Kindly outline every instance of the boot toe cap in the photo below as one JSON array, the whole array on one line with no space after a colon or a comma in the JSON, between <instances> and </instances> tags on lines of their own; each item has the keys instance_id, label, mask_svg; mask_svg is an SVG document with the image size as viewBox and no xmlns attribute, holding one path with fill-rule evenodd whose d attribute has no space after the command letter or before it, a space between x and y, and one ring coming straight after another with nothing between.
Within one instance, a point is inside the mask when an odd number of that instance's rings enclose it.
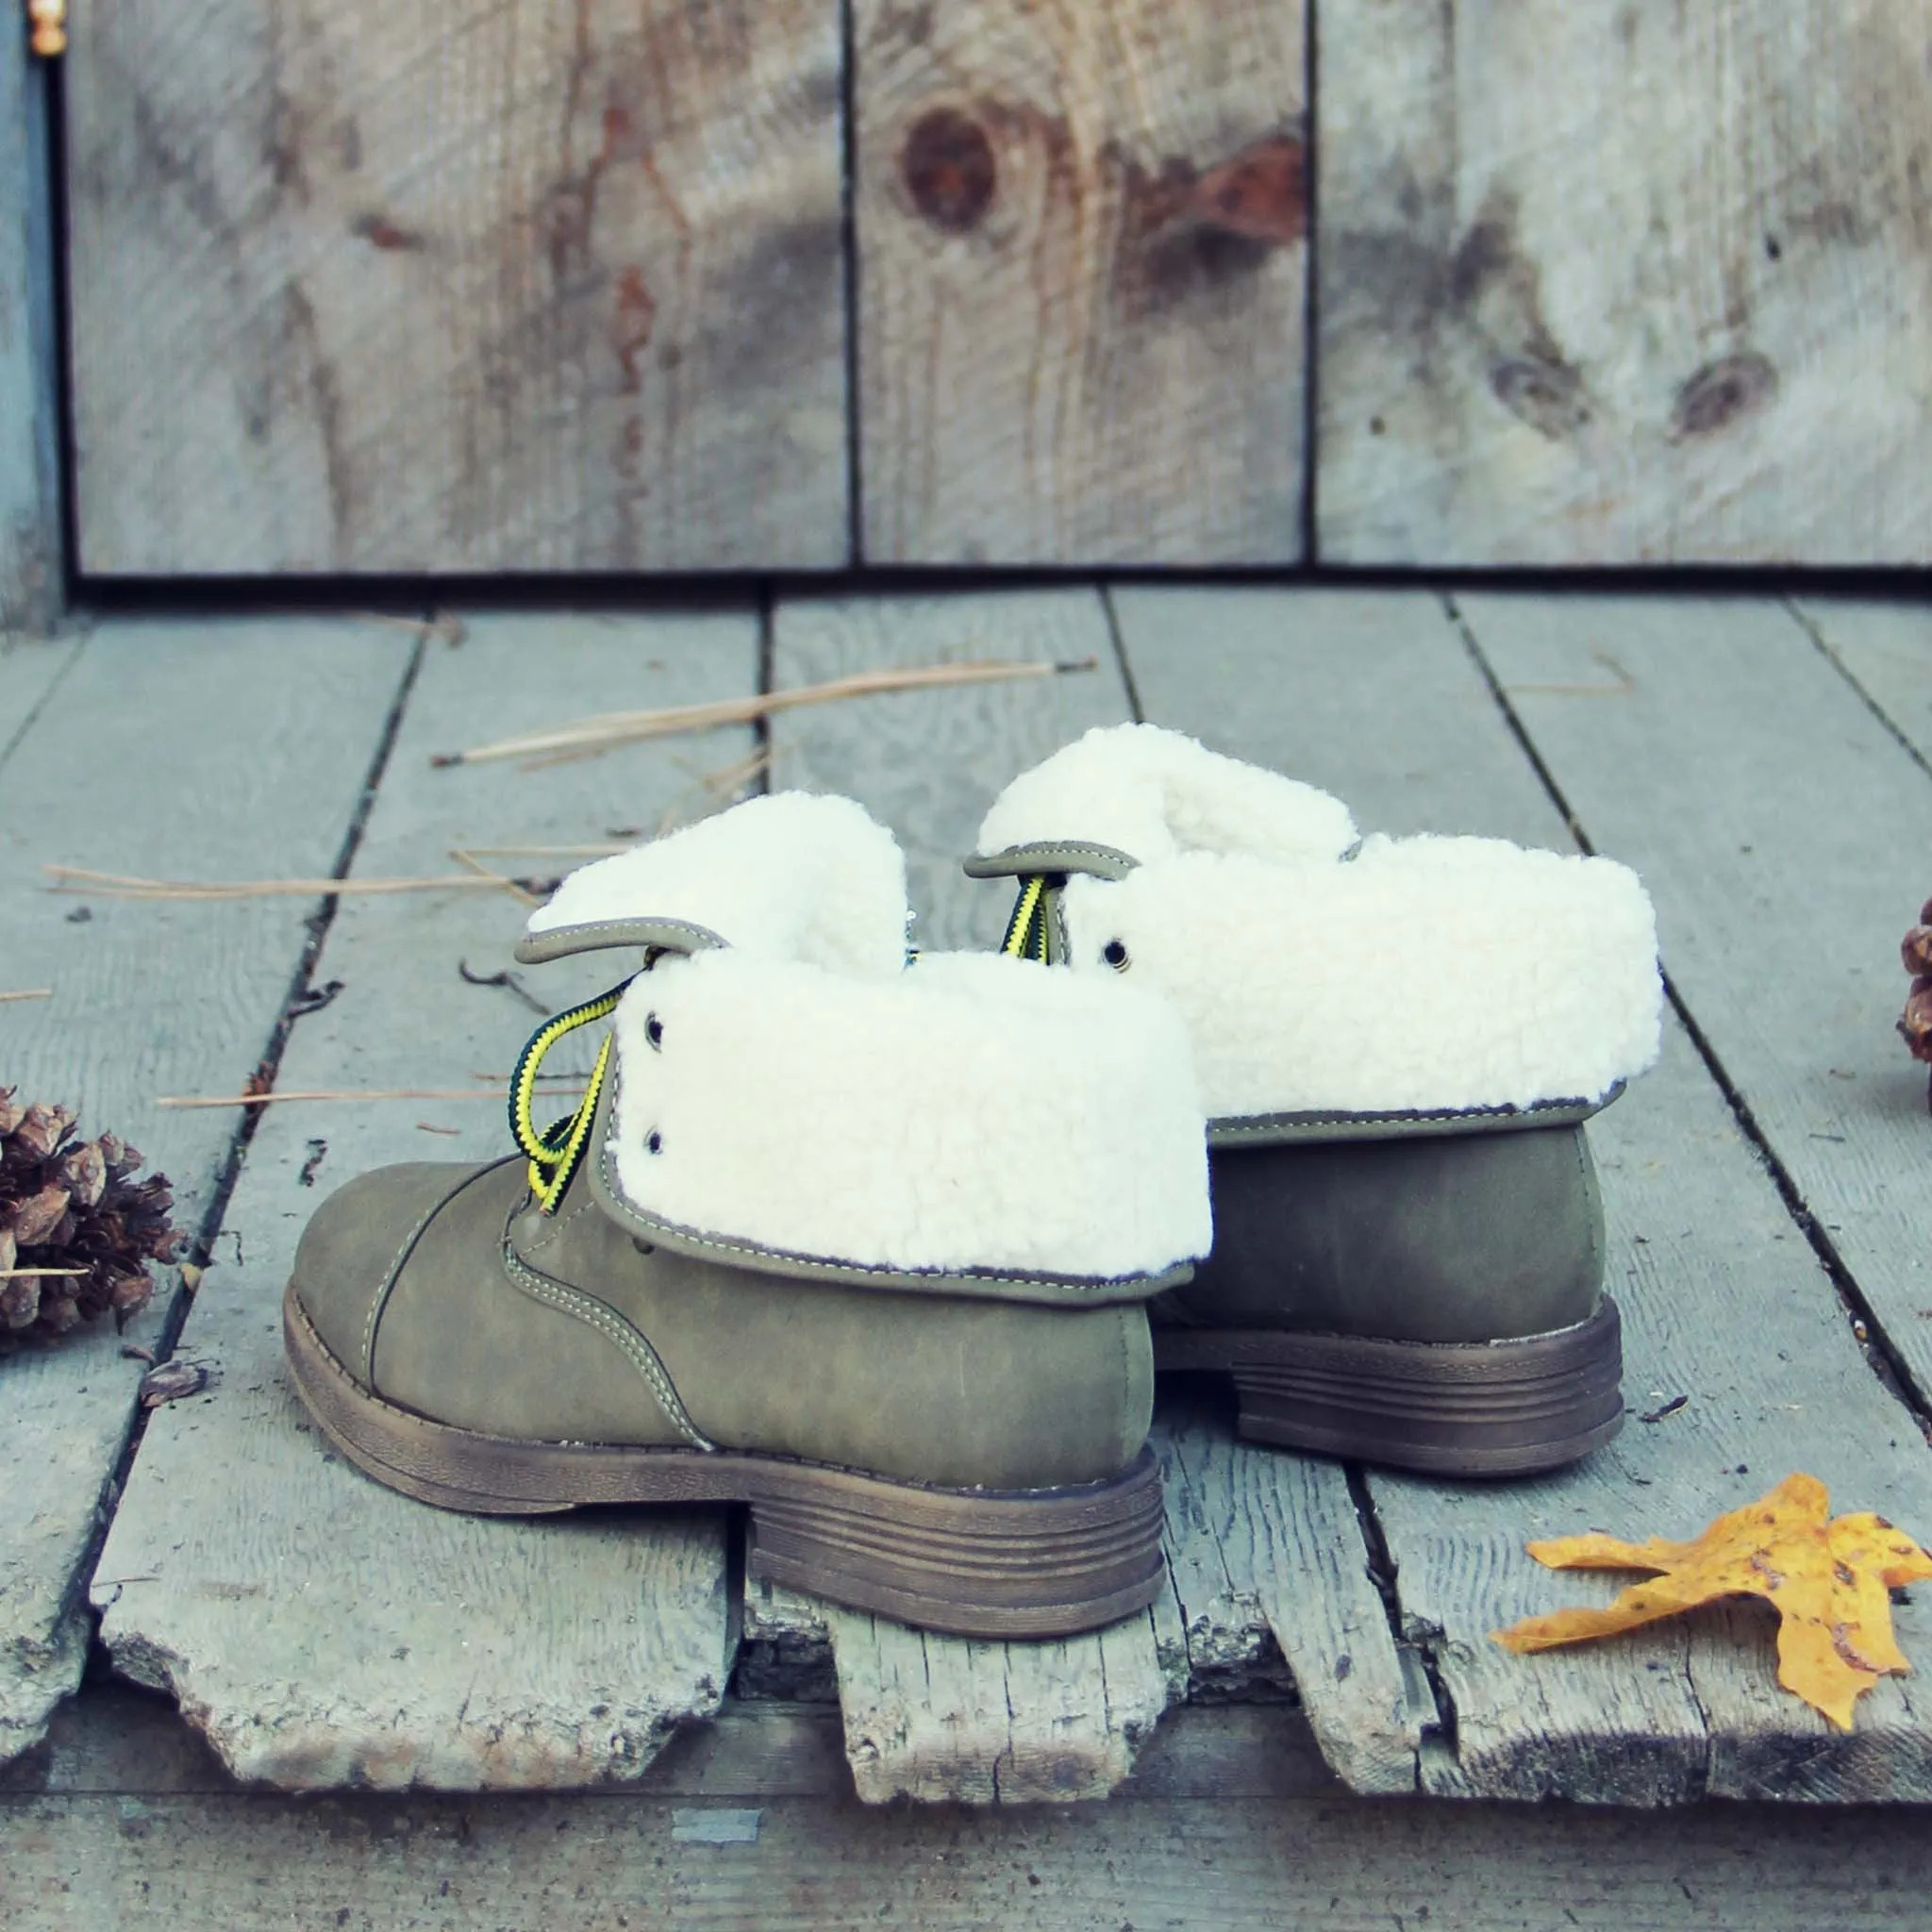
<instances>
[{"instance_id":1,"label":"boot toe cap","mask_svg":"<svg viewBox=\"0 0 1932 1932\"><path fill-rule=\"evenodd\" d=\"M299 1241L290 1281L296 1301L330 1353L359 1380L368 1380L367 1345L372 1315L386 1286L407 1257L416 1236L443 1202L475 1169L445 1163L411 1163L376 1170L352 1179L327 1197L311 1217Z\"/></svg>"}]
</instances>

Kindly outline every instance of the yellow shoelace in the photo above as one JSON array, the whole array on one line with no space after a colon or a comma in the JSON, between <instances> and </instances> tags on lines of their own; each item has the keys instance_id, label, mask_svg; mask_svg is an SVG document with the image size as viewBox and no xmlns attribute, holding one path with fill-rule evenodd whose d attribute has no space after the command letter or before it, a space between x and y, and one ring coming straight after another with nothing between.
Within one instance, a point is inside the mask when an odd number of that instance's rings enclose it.
<instances>
[{"instance_id":1,"label":"yellow shoelace","mask_svg":"<svg viewBox=\"0 0 1932 1932\"><path fill-rule=\"evenodd\" d=\"M585 1092L576 1109L540 1134L532 1117L537 1080L544 1057L565 1035L610 1015L629 983L627 979L595 998L555 1015L535 1032L518 1058L509 1085L508 1113L511 1135L519 1150L528 1158L530 1190L542 1212L554 1213L582 1160L611 1055L612 1040L607 1036L599 1051Z\"/></svg>"},{"instance_id":2,"label":"yellow shoelace","mask_svg":"<svg viewBox=\"0 0 1932 1932\"><path fill-rule=\"evenodd\" d=\"M1048 910L1047 875L1036 874L1024 879L1020 897L1003 940L1001 950L1007 956L1045 962L1049 959L1047 924Z\"/></svg>"}]
</instances>

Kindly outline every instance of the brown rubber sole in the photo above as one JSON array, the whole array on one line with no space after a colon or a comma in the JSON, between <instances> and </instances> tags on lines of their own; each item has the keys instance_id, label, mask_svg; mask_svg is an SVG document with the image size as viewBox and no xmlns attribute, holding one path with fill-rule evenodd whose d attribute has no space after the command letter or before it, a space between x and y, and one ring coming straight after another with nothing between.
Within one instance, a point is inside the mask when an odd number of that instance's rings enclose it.
<instances>
[{"instance_id":1,"label":"brown rubber sole","mask_svg":"<svg viewBox=\"0 0 1932 1932\"><path fill-rule=\"evenodd\" d=\"M758 1453L611 1444L550 1443L493 1437L438 1423L389 1403L361 1387L326 1347L290 1289L284 1299L285 1347L298 1394L331 1443L382 1485L440 1507L475 1514L540 1515L589 1505L743 1502L751 1507L750 1573L845 1605L939 1631L987 1639L1066 1636L1113 1622L1151 1604L1162 1580L1162 1498L1158 1464L1147 1449L1123 1474L1101 1483L1028 1491L939 1489Z\"/></svg>"},{"instance_id":2,"label":"brown rubber sole","mask_svg":"<svg viewBox=\"0 0 1932 1932\"><path fill-rule=\"evenodd\" d=\"M1615 1304L1606 1297L1595 1316L1573 1327L1529 1338L1472 1344L1438 1344L1265 1330L1203 1330L1157 1327L1153 1333L1158 1372L1222 1371L1231 1374L1239 1394L1241 1434L1264 1442L1428 1474L1454 1475L1516 1475L1556 1469L1576 1461L1616 1436L1623 1423L1621 1323Z\"/></svg>"}]
</instances>

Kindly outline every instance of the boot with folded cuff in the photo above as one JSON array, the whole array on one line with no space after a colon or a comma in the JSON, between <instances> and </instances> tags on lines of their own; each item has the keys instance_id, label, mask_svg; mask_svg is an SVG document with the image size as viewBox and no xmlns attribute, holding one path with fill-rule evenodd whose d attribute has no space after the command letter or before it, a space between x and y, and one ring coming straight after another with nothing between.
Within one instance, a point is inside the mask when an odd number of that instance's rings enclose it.
<instances>
[{"instance_id":1,"label":"boot with folded cuff","mask_svg":"<svg viewBox=\"0 0 1932 1932\"><path fill-rule=\"evenodd\" d=\"M1244 1435L1280 1444L1443 1474L1517 1474L1573 1462L1615 1435L1623 1417L1619 1311L1604 1291L1603 1208L1583 1124L1657 1056L1661 992L1652 906L1634 874L1620 864L1472 838L1357 838L1346 807L1327 794L1150 725L1099 728L1015 780L990 809L967 872L1021 885L1005 952L1157 991L1185 1021L1208 1116L1215 1245L1193 1277L1151 1304L1158 1369L1231 1374Z\"/></svg>"},{"instance_id":2,"label":"boot with folded cuff","mask_svg":"<svg viewBox=\"0 0 1932 1932\"><path fill-rule=\"evenodd\" d=\"M737 1500L750 1505L752 1574L933 1628L988 1637L1063 1634L1112 1621L1151 1602L1161 1577L1159 1479L1145 1444L1154 1379L1145 1302L1182 1282L1210 1239L1202 1122L1181 1024L1151 995L988 956L925 956L908 967L903 861L891 837L848 801L780 793L575 873L531 920L518 958L532 963L600 948L635 956L617 986L539 1028L511 1082L512 1156L484 1167L409 1165L367 1174L326 1200L304 1234L285 1302L288 1356L300 1395L340 1450L378 1482L445 1508L535 1513L591 1504ZM609 1030L578 1110L541 1131L530 1114L538 1069L557 1039L607 1020Z\"/></svg>"}]
</instances>

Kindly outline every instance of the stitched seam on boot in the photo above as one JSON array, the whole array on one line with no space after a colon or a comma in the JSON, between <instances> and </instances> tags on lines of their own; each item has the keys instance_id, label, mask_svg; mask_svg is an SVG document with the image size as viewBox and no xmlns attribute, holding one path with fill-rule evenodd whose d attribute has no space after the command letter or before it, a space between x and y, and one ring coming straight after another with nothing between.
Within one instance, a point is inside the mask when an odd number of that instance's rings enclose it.
<instances>
[{"instance_id":1,"label":"stitched seam on boot","mask_svg":"<svg viewBox=\"0 0 1932 1932\"><path fill-rule=\"evenodd\" d=\"M462 1191L483 1176L506 1163L500 1159L475 1171L443 1194L419 1220L408 1233L388 1268L372 1302L365 1321L361 1353L362 1380L369 1389L375 1391L374 1351L378 1324L408 1257L435 1217Z\"/></svg>"},{"instance_id":2,"label":"stitched seam on boot","mask_svg":"<svg viewBox=\"0 0 1932 1932\"><path fill-rule=\"evenodd\" d=\"M1042 840L1006 848L991 854L974 854L975 858L987 859L1034 859L1044 854L1060 855L1105 863L1126 859L1134 869L1140 869L1139 861L1121 849L1089 841L1052 840ZM1116 879L1108 876L1103 882L1117 883Z\"/></svg>"},{"instance_id":3,"label":"stitched seam on boot","mask_svg":"<svg viewBox=\"0 0 1932 1932\"><path fill-rule=\"evenodd\" d=\"M507 1224L502 1246L504 1263L513 1281L534 1299L585 1323L613 1341L631 1362L650 1389L667 1420L697 1449L715 1452L719 1446L697 1430L656 1351L639 1329L599 1299L530 1267L514 1249Z\"/></svg>"}]
</instances>

